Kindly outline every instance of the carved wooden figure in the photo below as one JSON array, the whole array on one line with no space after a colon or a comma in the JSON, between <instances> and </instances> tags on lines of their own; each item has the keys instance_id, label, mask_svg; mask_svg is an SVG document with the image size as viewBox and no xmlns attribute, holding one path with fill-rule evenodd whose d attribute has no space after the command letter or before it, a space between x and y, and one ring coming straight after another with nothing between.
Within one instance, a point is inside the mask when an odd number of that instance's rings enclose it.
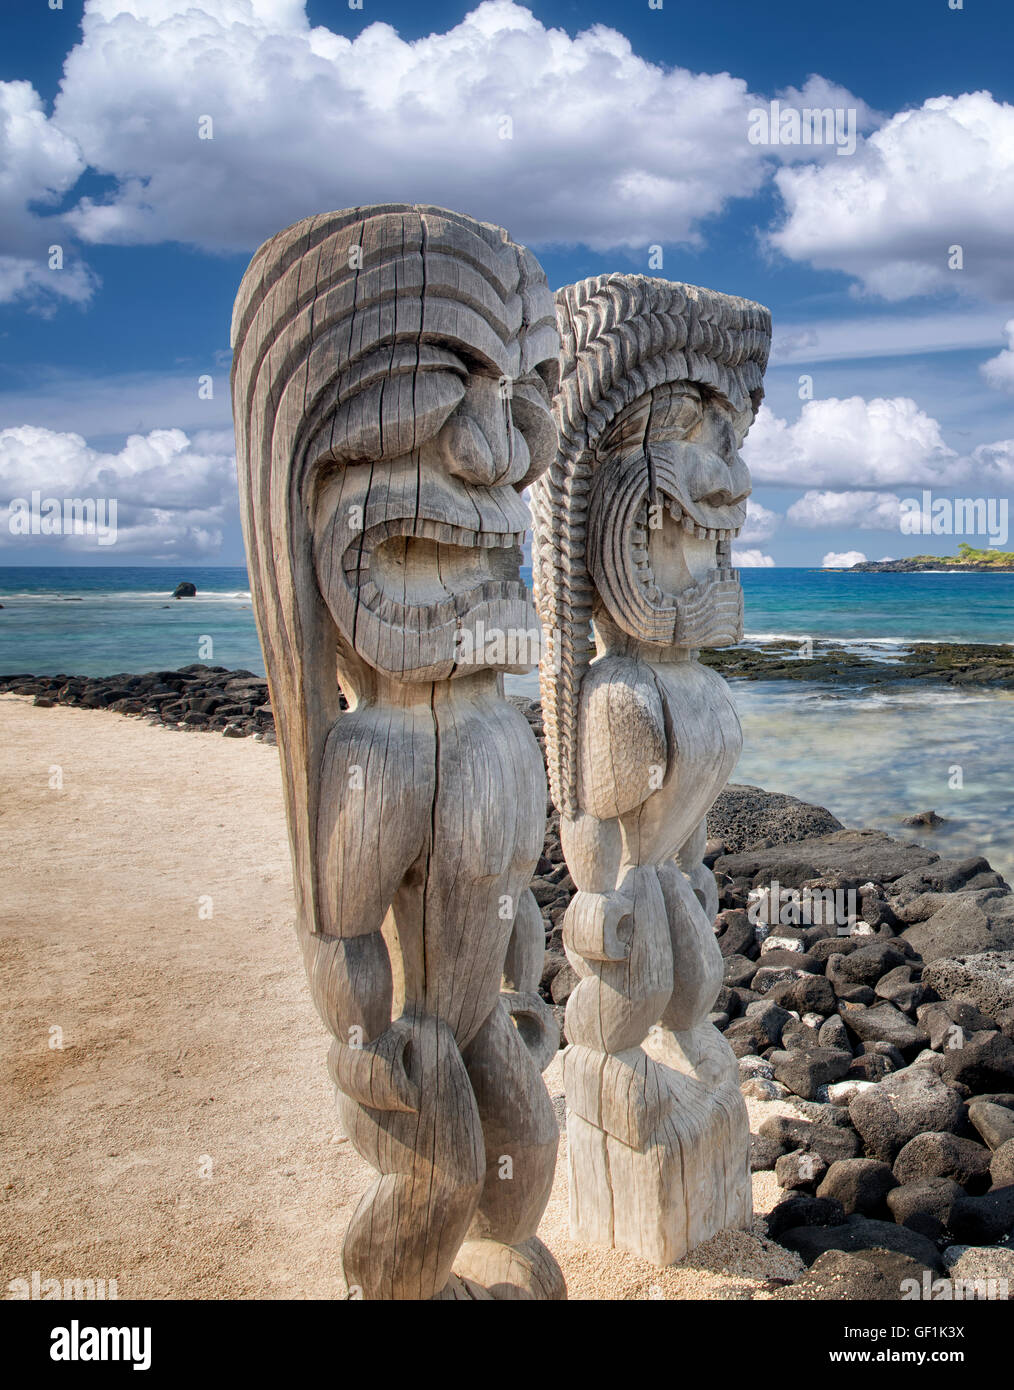
<instances>
[{"instance_id":1,"label":"carved wooden figure","mask_svg":"<svg viewBox=\"0 0 1014 1390\"><path fill-rule=\"evenodd\" d=\"M582 281L556 295L563 343L556 408L561 448L553 467L534 486L536 598L550 646L541 673L551 794L561 813L561 841L577 891L564 920L564 949L581 980L567 1004L565 1058L572 1233L576 1239L628 1248L658 1264L669 1264L722 1228L746 1226L752 1215L748 1121L732 1050L707 1018L722 982L722 962L712 927L718 899L713 875L702 863L706 814L734 767L741 745L741 729L724 681L696 659L701 648L731 644L742 636L742 592L731 562L731 543L745 519L750 476L737 451L759 405L770 337L769 312L751 302L664 280L613 274Z\"/></svg>"},{"instance_id":2,"label":"carved wooden figure","mask_svg":"<svg viewBox=\"0 0 1014 1390\"><path fill-rule=\"evenodd\" d=\"M500 229L438 208L386 204L311 217L274 236L254 256L239 290L233 320L233 390L243 518L251 587L275 713L293 858L299 934L314 1001L333 1037L329 1060L344 1125L356 1149L380 1174L352 1217L342 1252L352 1294L381 1299L563 1297L563 1276L535 1233L551 1188L559 1130L539 1071L555 1054L559 1031L537 992L544 946L542 918L527 885L543 845L547 788L539 750L524 718L501 696L505 646L490 634L539 631L519 567L528 514L520 493L553 458L557 438L550 407L559 343L553 300L538 262ZM351 709L339 711L339 684Z\"/></svg>"}]
</instances>

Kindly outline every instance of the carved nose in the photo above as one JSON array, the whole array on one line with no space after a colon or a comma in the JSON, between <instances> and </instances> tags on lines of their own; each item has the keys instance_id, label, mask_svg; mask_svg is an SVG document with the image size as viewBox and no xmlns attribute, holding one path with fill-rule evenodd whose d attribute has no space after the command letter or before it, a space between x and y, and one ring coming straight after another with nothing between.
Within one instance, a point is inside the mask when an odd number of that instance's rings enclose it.
<instances>
[{"instance_id":1,"label":"carved nose","mask_svg":"<svg viewBox=\"0 0 1014 1390\"><path fill-rule=\"evenodd\" d=\"M486 377L473 377L468 384L465 395L455 414L444 426L439 437L443 464L448 473L470 483L487 486L520 480L528 472L531 460L526 440L513 424L509 398L496 380Z\"/></svg>"},{"instance_id":2,"label":"carved nose","mask_svg":"<svg viewBox=\"0 0 1014 1390\"><path fill-rule=\"evenodd\" d=\"M458 414L446 423L438 437L446 472L468 482L486 486L492 485L498 473L497 459L488 439L478 423L472 416Z\"/></svg>"},{"instance_id":3,"label":"carved nose","mask_svg":"<svg viewBox=\"0 0 1014 1390\"><path fill-rule=\"evenodd\" d=\"M751 492L750 475L745 465L736 455L731 463L713 450L699 445L688 444L682 447L691 455L692 463L689 472L690 494L693 499L713 505L729 505L742 501Z\"/></svg>"}]
</instances>

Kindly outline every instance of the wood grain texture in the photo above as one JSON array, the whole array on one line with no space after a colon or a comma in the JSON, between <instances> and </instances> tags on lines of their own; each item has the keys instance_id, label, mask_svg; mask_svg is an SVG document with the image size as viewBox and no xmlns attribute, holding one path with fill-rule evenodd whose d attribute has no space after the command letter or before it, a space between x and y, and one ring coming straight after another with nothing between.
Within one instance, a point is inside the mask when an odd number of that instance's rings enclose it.
<instances>
[{"instance_id":1,"label":"wood grain texture","mask_svg":"<svg viewBox=\"0 0 1014 1390\"><path fill-rule=\"evenodd\" d=\"M736 642L742 634L742 593L731 560L731 543L745 519L749 476L737 452L759 402L770 334L768 311L747 301L641 276L608 275L568 287L556 296L563 343L556 408L561 444L554 466L534 485L536 599L551 638L541 677L551 791L561 814L561 842L577 891L564 920L564 948L580 980L567 1003L564 1069L567 1095L572 1235L577 1239L627 1248L659 1264L669 1264L722 1228L749 1225L752 1213L747 1117L732 1051L707 1019L723 977L713 926L718 890L703 860L706 814L734 768L742 737L724 681L696 660L700 647Z\"/></svg>"},{"instance_id":2,"label":"wood grain texture","mask_svg":"<svg viewBox=\"0 0 1014 1390\"><path fill-rule=\"evenodd\" d=\"M271 239L255 254L237 295L233 324L233 392L243 522L254 606L275 710L296 887L297 926L313 1000L333 1037L328 1063L346 1133L379 1174L352 1217L342 1250L351 1296L375 1299L557 1298L565 1295L559 1268L535 1235L552 1181L559 1133L540 1072L557 1049L559 1030L539 995L543 922L528 885L543 842L547 790L540 753L525 719L502 699L502 672L526 665L519 642L489 645L488 636L537 633L537 620L518 570L528 513L518 491L548 466L557 436L550 409L559 341L552 297L536 260L500 229L442 209L390 204L311 217Z\"/></svg>"}]
</instances>

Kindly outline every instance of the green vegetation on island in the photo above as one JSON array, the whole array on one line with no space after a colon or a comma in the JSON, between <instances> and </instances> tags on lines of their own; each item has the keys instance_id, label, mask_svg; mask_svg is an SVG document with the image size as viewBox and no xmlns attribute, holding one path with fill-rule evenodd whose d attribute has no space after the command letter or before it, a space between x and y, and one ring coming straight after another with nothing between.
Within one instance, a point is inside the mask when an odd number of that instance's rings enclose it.
<instances>
[{"instance_id":1,"label":"green vegetation on island","mask_svg":"<svg viewBox=\"0 0 1014 1390\"><path fill-rule=\"evenodd\" d=\"M870 561L861 562L851 567L852 571L873 572L909 572L933 570L968 570L1009 571L1014 570L1014 552L976 548L966 543L960 543L957 556L949 557L921 555L898 560Z\"/></svg>"}]
</instances>

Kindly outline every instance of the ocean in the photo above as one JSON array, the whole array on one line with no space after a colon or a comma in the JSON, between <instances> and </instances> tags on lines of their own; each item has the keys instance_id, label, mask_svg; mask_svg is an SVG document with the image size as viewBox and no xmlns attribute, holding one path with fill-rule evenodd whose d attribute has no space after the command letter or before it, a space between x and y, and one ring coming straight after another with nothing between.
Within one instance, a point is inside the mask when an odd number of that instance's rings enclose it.
<instances>
[{"instance_id":1,"label":"ocean","mask_svg":"<svg viewBox=\"0 0 1014 1390\"><path fill-rule=\"evenodd\" d=\"M931 687L920 682L886 691L878 687L835 687L799 681L733 681L731 688L744 725L744 751L733 778L823 804L849 826L872 826L927 845L948 856L983 855L1014 880L1014 697L1004 692ZM172 668L198 661L264 673L244 567L0 567L0 673L98 675ZM885 574L773 568L743 570L748 643L778 636L832 640L854 649L889 653L915 641L1014 643L1014 574L941 573ZM934 831L901 828L900 818L932 808L946 821ZM507 678L510 691L537 694L537 676ZM174 601L170 596L181 579L197 585L197 599Z\"/></svg>"}]
</instances>

